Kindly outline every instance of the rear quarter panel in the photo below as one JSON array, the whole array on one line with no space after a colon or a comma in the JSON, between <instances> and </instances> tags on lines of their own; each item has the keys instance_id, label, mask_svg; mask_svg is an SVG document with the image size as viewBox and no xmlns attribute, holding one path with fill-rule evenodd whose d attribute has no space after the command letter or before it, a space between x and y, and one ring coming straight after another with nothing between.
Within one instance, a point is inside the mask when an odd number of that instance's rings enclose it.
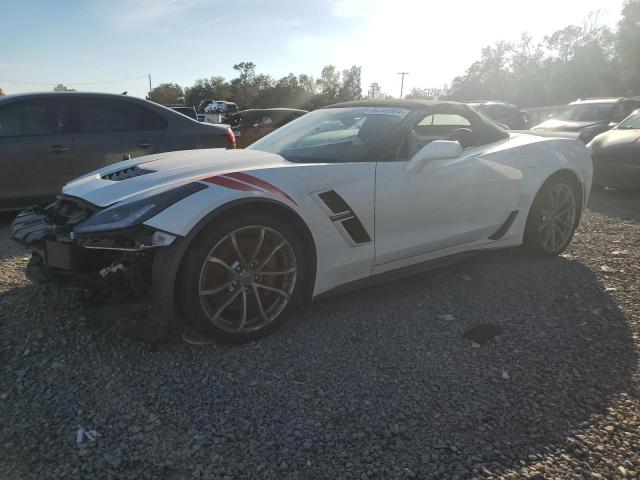
<instances>
[{"instance_id":1,"label":"rear quarter panel","mask_svg":"<svg viewBox=\"0 0 640 480\"><path fill-rule=\"evenodd\" d=\"M582 212L587 204L592 184L593 166L589 151L581 141L571 138L557 138L545 136L543 137L525 134L513 134L519 136L522 143L517 150L517 158L523 170L523 181L521 187L521 204L525 209L525 215L519 215L511 230L519 232L520 237L524 234L524 230L529 211L536 195L542 186L551 176L560 171L568 171L573 173L577 178L582 190L583 199Z\"/></svg>"}]
</instances>

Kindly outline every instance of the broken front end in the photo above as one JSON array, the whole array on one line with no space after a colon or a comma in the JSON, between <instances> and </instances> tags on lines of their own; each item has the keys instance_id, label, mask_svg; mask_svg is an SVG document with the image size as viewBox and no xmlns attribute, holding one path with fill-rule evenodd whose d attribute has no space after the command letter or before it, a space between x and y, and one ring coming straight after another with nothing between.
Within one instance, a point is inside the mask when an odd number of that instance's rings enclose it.
<instances>
[{"instance_id":1,"label":"broken front end","mask_svg":"<svg viewBox=\"0 0 640 480\"><path fill-rule=\"evenodd\" d=\"M145 221L179 200L206 187L197 183L189 183L176 188L104 208L97 207L78 198L62 195L53 203L43 208L37 207L20 213L13 222L11 229L12 238L31 250L32 255L27 268L27 276L36 283L45 284L54 290L73 289L81 291L86 297L101 303L126 303L149 297L153 281L154 258L159 247L167 247L173 244L177 237L168 233L143 225Z\"/></svg>"}]
</instances>

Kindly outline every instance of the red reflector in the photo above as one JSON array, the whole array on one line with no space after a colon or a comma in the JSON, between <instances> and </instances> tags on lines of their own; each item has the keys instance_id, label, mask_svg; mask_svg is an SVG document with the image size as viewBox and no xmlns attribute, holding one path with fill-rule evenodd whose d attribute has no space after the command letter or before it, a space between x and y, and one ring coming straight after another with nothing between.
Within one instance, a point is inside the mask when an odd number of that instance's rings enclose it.
<instances>
[{"instance_id":1,"label":"red reflector","mask_svg":"<svg viewBox=\"0 0 640 480\"><path fill-rule=\"evenodd\" d=\"M229 147L227 148L235 149L236 147L236 141L235 136L232 130L233 129L228 129L227 134L227 139L229 143Z\"/></svg>"}]
</instances>

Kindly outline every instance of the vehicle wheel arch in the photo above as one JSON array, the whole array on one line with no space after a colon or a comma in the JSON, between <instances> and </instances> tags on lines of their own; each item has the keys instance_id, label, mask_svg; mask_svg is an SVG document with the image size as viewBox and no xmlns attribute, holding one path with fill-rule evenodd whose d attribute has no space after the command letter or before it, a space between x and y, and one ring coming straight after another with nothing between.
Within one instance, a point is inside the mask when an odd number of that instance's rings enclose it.
<instances>
[{"instance_id":1,"label":"vehicle wheel arch","mask_svg":"<svg viewBox=\"0 0 640 480\"><path fill-rule=\"evenodd\" d=\"M309 300L314 289L317 266L317 251L316 244L310 229L307 224L299 214L290 207L278 201L267 198L244 198L227 203L209 213L202 219L196 225L192 231L197 230L192 237L191 231L188 237L193 241L202 230L213 221L217 220L226 216L241 214L244 211L250 210L254 212L257 210L267 213L271 213L289 221L302 240L306 248L308 248L309 254L304 260L307 262L310 274L307 280L306 290Z\"/></svg>"},{"instance_id":2,"label":"vehicle wheel arch","mask_svg":"<svg viewBox=\"0 0 640 480\"><path fill-rule=\"evenodd\" d=\"M546 177L544 181L539 184L535 191L527 212L527 219L528 219L536 197L545 185L559 178L563 178L574 184L578 198L579 211L578 214L578 220L579 220L585 207L584 202L586 192L584 190L584 184L576 172L568 168L564 168L555 171Z\"/></svg>"},{"instance_id":3,"label":"vehicle wheel arch","mask_svg":"<svg viewBox=\"0 0 640 480\"><path fill-rule=\"evenodd\" d=\"M178 308L178 290L176 281L179 277L184 256L187 254L189 247L210 223L228 216L240 214L244 211L250 210L254 212L258 209L267 213L275 214L292 222L294 229L300 236L309 253L304 259L307 263L309 274L305 281L303 298L307 301L311 300L315 285L317 268L317 248L312 234L307 224L297 212L280 202L266 198L243 198L225 204L209 212L192 228L187 236L167 247L158 250L154 256L152 275L152 285L151 314L159 324L167 326L177 334L183 326L181 313Z\"/></svg>"},{"instance_id":4,"label":"vehicle wheel arch","mask_svg":"<svg viewBox=\"0 0 640 480\"><path fill-rule=\"evenodd\" d=\"M563 178L573 184L578 197L577 202L578 206L577 219L576 221L579 223L583 212L586 207L584 204L584 200L586 192L584 190L584 185L579 176L575 171L567 168L563 168L555 171L547 176L538 186L532 195L532 199L528 208L526 217L524 217L525 227L522 232L522 242L524 243L526 232L526 225L527 225L536 199L541 190L548 184L554 180Z\"/></svg>"}]
</instances>

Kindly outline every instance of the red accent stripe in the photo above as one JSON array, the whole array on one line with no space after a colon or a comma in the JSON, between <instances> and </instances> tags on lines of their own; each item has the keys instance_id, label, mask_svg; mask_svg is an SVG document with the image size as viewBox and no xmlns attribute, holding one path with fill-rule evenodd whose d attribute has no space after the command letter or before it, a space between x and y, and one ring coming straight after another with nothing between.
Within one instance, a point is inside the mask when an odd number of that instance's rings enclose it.
<instances>
[{"instance_id":1,"label":"red accent stripe","mask_svg":"<svg viewBox=\"0 0 640 480\"><path fill-rule=\"evenodd\" d=\"M227 177L221 176L214 176L207 178L203 179L202 181L218 185L232 189L244 191L259 191L256 187L242 183Z\"/></svg>"},{"instance_id":2,"label":"red accent stripe","mask_svg":"<svg viewBox=\"0 0 640 480\"><path fill-rule=\"evenodd\" d=\"M226 176L254 185L265 190L269 192L283 197L287 199L296 205L298 205L287 193L281 190L277 187L263 180L253 176L247 174L242 172L235 172L226 174Z\"/></svg>"}]
</instances>

